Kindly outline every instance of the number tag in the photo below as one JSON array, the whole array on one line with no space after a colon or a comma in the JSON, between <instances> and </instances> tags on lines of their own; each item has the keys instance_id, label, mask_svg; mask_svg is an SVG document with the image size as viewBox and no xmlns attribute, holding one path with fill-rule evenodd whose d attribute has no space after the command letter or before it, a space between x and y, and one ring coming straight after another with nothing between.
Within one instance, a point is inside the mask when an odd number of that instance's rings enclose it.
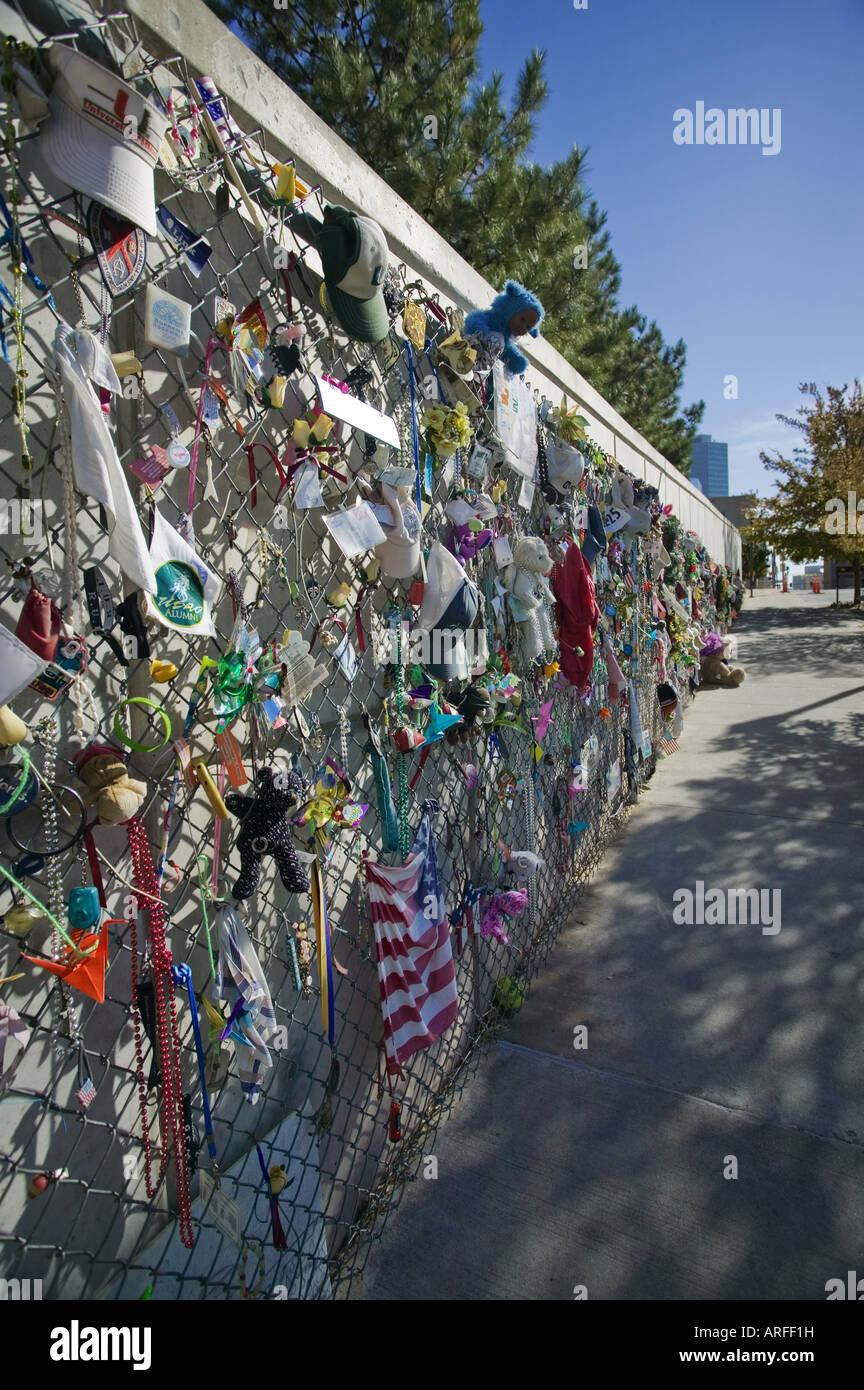
<instances>
[{"instance_id":1,"label":"number tag","mask_svg":"<svg viewBox=\"0 0 864 1390\"><path fill-rule=\"evenodd\" d=\"M623 509L613 505L608 508L604 514L603 520L604 530L609 534L613 534L624 527L630 519L630 513Z\"/></svg>"}]
</instances>

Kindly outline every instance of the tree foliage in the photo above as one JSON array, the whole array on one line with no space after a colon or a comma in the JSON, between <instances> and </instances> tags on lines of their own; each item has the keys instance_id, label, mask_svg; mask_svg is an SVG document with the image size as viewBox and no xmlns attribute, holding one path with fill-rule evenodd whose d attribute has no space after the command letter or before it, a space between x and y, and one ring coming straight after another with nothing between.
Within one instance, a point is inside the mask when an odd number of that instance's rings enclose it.
<instances>
[{"instance_id":1,"label":"tree foliage","mask_svg":"<svg viewBox=\"0 0 864 1390\"><path fill-rule=\"evenodd\" d=\"M535 291L546 309L544 334L636 429L682 471L689 474L693 436L705 410L703 402L681 409L680 398L686 350L684 343L666 344L659 326L632 307L619 308L620 267L612 252L605 214L586 191L583 174L587 151L575 145L566 158L545 167L529 159L538 114L547 100L543 53L535 49L524 61L511 102L506 101L501 73L479 81L478 45L483 31L479 0L365 0L355 4L324 0L285 4L281 9L222 0L207 0L277 74L485 277L497 286L514 276Z\"/></svg>"},{"instance_id":2,"label":"tree foliage","mask_svg":"<svg viewBox=\"0 0 864 1390\"><path fill-rule=\"evenodd\" d=\"M851 387L828 387L823 395L815 383L803 383L799 389L808 399L794 417L778 415L777 419L801 433L804 443L791 451L791 456L760 454L763 464L780 478L776 492L764 505L764 514L760 520L761 533L779 551L796 562L824 557L853 566L855 602L860 601L861 563L864 558L864 506L858 511L858 498L864 505L864 393L857 378Z\"/></svg>"},{"instance_id":3,"label":"tree foliage","mask_svg":"<svg viewBox=\"0 0 864 1390\"><path fill-rule=\"evenodd\" d=\"M749 585L752 598L755 581L768 575L770 562L771 548L764 526L764 503L760 503L748 513L748 526L741 529L742 549L741 574Z\"/></svg>"}]
</instances>

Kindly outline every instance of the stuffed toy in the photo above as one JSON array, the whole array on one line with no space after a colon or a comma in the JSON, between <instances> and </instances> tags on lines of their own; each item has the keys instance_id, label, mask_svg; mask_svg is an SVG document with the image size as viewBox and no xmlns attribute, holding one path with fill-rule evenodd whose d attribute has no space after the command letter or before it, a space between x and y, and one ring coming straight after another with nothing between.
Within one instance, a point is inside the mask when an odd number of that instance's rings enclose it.
<instances>
[{"instance_id":1,"label":"stuffed toy","mask_svg":"<svg viewBox=\"0 0 864 1390\"><path fill-rule=\"evenodd\" d=\"M523 912L527 902L527 889L516 889L495 892L483 909L480 921L480 934L484 936L493 936L504 944L509 944L510 939L505 930L505 917L519 916Z\"/></svg>"},{"instance_id":2,"label":"stuffed toy","mask_svg":"<svg viewBox=\"0 0 864 1390\"><path fill-rule=\"evenodd\" d=\"M146 794L146 784L128 777L122 753L114 747L93 743L76 755L73 761L78 775L87 788L82 799L86 807L95 806L99 822L104 825L115 825L124 823L136 816Z\"/></svg>"},{"instance_id":3,"label":"stuffed toy","mask_svg":"<svg viewBox=\"0 0 864 1390\"><path fill-rule=\"evenodd\" d=\"M508 279L502 292L497 295L489 309L472 311L465 320L464 331L466 337L478 335L486 342L497 347L499 340L503 348L500 358L509 374L518 375L526 370L529 362L513 344L513 339L528 334L534 338L539 337L539 327L544 317L544 310L539 300L519 283Z\"/></svg>"},{"instance_id":4,"label":"stuffed toy","mask_svg":"<svg viewBox=\"0 0 864 1390\"><path fill-rule=\"evenodd\" d=\"M506 567L501 577L509 592L511 613L522 635L527 659L533 660L555 646L554 632L548 605L554 604L554 596L545 578L552 571L552 562L543 540L534 536L522 536L513 543L513 563Z\"/></svg>"},{"instance_id":5,"label":"stuffed toy","mask_svg":"<svg viewBox=\"0 0 864 1390\"><path fill-rule=\"evenodd\" d=\"M528 850L513 851L499 843L499 847L502 851L504 859L501 870L502 875L511 875L523 882L533 877L541 868L545 867L545 859Z\"/></svg>"},{"instance_id":6,"label":"stuffed toy","mask_svg":"<svg viewBox=\"0 0 864 1390\"><path fill-rule=\"evenodd\" d=\"M258 771L253 797L234 792L225 797L226 808L241 819L241 828L236 842L241 862L241 872L234 885L234 897L240 901L254 894L260 880L262 856L266 853L272 854L277 864L283 884L289 892L307 892L310 885L308 875L298 860L293 840L285 819L287 812L300 804L307 783L295 773L266 766Z\"/></svg>"},{"instance_id":7,"label":"stuffed toy","mask_svg":"<svg viewBox=\"0 0 864 1390\"><path fill-rule=\"evenodd\" d=\"M728 665L729 644L717 632L709 632L706 637L705 642L699 653L700 658L701 678L703 684L716 684L724 687L737 688L746 677L743 668Z\"/></svg>"},{"instance_id":8,"label":"stuffed toy","mask_svg":"<svg viewBox=\"0 0 864 1390\"><path fill-rule=\"evenodd\" d=\"M480 550L484 549L492 542L493 534L491 530L485 527L477 531L471 529L469 524L458 524L454 523L450 535L444 543L462 564L469 560L475 559Z\"/></svg>"}]
</instances>

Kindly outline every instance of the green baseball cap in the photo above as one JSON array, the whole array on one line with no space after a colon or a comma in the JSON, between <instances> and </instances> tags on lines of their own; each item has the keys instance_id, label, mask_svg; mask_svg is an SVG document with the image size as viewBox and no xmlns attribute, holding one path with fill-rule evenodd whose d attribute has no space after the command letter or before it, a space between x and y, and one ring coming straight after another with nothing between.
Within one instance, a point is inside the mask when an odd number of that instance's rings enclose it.
<instances>
[{"instance_id":1,"label":"green baseball cap","mask_svg":"<svg viewBox=\"0 0 864 1390\"><path fill-rule=\"evenodd\" d=\"M382 229L374 220L339 206L326 205L323 223L307 214L296 216L290 221L314 242L321 256L327 302L343 329L352 337L366 342L377 343L389 335L390 324L382 289L389 262L388 248Z\"/></svg>"}]
</instances>

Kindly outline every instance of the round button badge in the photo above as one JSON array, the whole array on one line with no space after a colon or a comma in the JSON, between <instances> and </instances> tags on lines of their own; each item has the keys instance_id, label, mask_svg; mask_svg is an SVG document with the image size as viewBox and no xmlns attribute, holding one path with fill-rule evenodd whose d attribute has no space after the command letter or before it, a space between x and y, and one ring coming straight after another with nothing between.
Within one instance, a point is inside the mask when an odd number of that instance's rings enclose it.
<instances>
[{"instance_id":1,"label":"round button badge","mask_svg":"<svg viewBox=\"0 0 864 1390\"><path fill-rule=\"evenodd\" d=\"M167 458L173 468L184 468L189 466L191 456L189 450L183 445L178 442L174 441L167 448L166 452Z\"/></svg>"}]
</instances>

